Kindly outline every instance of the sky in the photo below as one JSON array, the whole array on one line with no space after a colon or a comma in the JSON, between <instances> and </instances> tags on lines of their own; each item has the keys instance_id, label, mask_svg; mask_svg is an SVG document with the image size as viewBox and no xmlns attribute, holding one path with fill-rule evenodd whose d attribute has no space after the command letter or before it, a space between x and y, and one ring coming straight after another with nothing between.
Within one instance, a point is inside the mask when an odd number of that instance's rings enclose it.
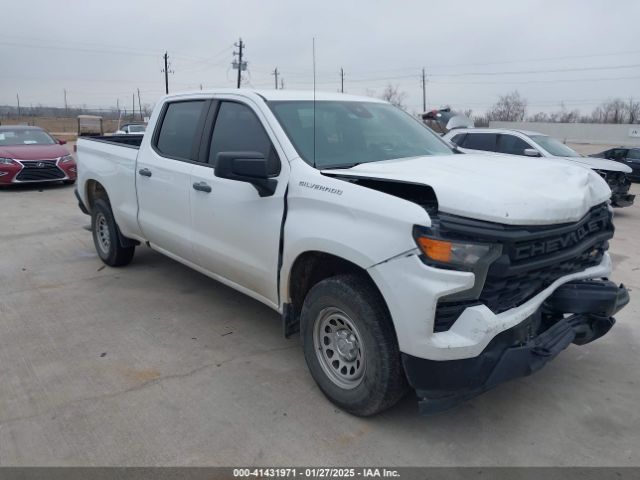
<instances>
[{"instance_id":1,"label":"sky","mask_svg":"<svg viewBox=\"0 0 640 480\"><path fill-rule=\"evenodd\" d=\"M286 89L313 89L313 37L316 45L316 89L328 91L340 90L340 68L344 69L344 91L353 94L380 95L388 83L405 93L407 111L422 112L421 69L426 71L426 100L428 109L447 105L481 114L502 95L517 89L528 102L528 114L577 108L586 114L603 101L616 97L640 99L640 41L637 32L640 4L638 0L521 0L517 1L345 0L236 0L184 0L172 2L144 0L79 1L25 0L4 2L0 11L0 105L15 105L19 94L21 105L64 106L64 90L69 105L97 108L131 108L132 96L139 88L142 104L154 104L164 94L163 53L169 52L169 91L236 86L236 72L230 65L240 36L246 46L247 71L243 73L243 87L274 88L273 70L277 67Z\"/></svg>"}]
</instances>

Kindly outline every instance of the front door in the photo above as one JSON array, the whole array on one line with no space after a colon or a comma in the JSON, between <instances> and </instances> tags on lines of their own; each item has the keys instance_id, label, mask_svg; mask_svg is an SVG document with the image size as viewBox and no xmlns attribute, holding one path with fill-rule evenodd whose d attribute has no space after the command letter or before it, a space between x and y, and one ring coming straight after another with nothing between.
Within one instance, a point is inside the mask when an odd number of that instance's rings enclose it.
<instances>
[{"instance_id":1,"label":"front door","mask_svg":"<svg viewBox=\"0 0 640 480\"><path fill-rule=\"evenodd\" d=\"M203 145L208 145L207 155L200 158L206 162L194 166L192 171L191 216L194 249L198 264L222 279L230 282L262 300L274 305L278 303L277 279L279 263L280 235L283 218L286 183L289 163L280 161L283 156L278 153L259 110L247 103L223 100L212 107L212 133L207 140L203 139ZM248 183L215 177L215 162L219 152L258 152L270 159L274 177L279 179L277 189L273 196L260 197L255 187Z\"/></svg>"}]
</instances>

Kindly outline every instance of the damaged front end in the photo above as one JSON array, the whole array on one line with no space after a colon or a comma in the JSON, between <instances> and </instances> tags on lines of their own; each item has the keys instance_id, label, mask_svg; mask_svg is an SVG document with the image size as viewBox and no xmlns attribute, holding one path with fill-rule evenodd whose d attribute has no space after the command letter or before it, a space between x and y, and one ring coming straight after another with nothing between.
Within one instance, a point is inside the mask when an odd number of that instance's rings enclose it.
<instances>
[{"instance_id":1,"label":"damaged front end","mask_svg":"<svg viewBox=\"0 0 640 480\"><path fill-rule=\"evenodd\" d=\"M628 193L631 185L631 182L627 175L623 172L613 171L597 170L597 172L607 183L612 192L611 199L612 206L617 207L625 207L633 205L636 196Z\"/></svg>"},{"instance_id":2,"label":"damaged front end","mask_svg":"<svg viewBox=\"0 0 640 480\"><path fill-rule=\"evenodd\" d=\"M447 361L433 361L403 355L404 369L420 400L420 413L433 414L450 408L499 384L512 379L529 375L540 369L572 343L582 345L594 341L608 332L615 323L614 315L629 302L628 290L622 285L618 286L608 280L584 280L567 283L558 288L535 313L522 323L496 336L478 357Z\"/></svg>"}]
</instances>

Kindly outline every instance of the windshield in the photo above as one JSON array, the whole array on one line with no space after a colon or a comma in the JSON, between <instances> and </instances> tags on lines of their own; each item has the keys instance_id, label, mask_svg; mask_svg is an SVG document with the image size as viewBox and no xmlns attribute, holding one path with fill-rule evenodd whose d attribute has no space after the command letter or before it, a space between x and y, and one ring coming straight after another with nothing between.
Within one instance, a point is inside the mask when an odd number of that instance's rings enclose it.
<instances>
[{"instance_id":1,"label":"windshield","mask_svg":"<svg viewBox=\"0 0 640 480\"><path fill-rule=\"evenodd\" d=\"M0 130L0 146L27 145L49 145L57 143L52 137L43 130L31 129L26 129L17 129L13 130L7 129Z\"/></svg>"},{"instance_id":2,"label":"windshield","mask_svg":"<svg viewBox=\"0 0 640 480\"><path fill-rule=\"evenodd\" d=\"M418 121L394 106L383 103L343 101L315 101L315 152L314 148L314 101L276 101L269 103L270 107L300 155L306 162L319 168L347 168L355 164L426 155L442 155L453 154L452 149L434 133Z\"/></svg>"},{"instance_id":3,"label":"windshield","mask_svg":"<svg viewBox=\"0 0 640 480\"><path fill-rule=\"evenodd\" d=\"M580 157L581 155L555 138L543 135L535 135L530 137L531 139L543 148L553 156L568 157Z\"/></svg>"}]
</instances>

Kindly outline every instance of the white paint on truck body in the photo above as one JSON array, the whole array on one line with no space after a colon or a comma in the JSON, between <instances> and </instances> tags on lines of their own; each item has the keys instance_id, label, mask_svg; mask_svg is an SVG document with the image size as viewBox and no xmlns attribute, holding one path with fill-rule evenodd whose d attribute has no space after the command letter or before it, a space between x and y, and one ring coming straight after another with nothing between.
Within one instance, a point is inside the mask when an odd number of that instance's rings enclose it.
<instances>
[{"instance_id":1,"label":"white paint on truck body","mask_svg":"<svg viewBox=\"0 0 640 480\"><path fill-rule=\"evenodd\" d=\"M553 225L580 219L591 207L607 201L611 191L600 177L584 167L550 160L477 155L445 155L390 160L321 172L303 160L266 103L273 100L312 100L313 92L220 90L168 95L157 103L139 149L83 139L78 142L79 194L86 206L88 181L98 182L107 190L116 221L125 236L150 243L153 248L282 312L284 304L290 302L290 270L301 254L316 251L336 255L368 271L389 308L401 351L419 357L437 360L474 357L496 335L522 321L561 284L573 279L607 276L612 269L607 254L599 266L560 279L525 304L496 316L485 307L469 307L449 332L433 333L435 307L440 297L470 288L474 282L474 273L433 268L422 262L412 233L414 226L431 227L431 218L425 209L415 203L342 179L335 176L383 179L425 185L434 189L440 212L509 225ZM272 197L261 197L250 184L215 177L213 169L190 162L176 166L154 153L150 143L161 111L167 102L200 98L239 101L250 107L261 121L282 162L276 191ZM318 92L316 100L382 102L376 99ZM205 179L212 187L211 197L193 190L192 183ZM142 168L154 169L150 179L136 173ZM282 226L286 199L286 220Z\"/></svg>"}]
</instances>

